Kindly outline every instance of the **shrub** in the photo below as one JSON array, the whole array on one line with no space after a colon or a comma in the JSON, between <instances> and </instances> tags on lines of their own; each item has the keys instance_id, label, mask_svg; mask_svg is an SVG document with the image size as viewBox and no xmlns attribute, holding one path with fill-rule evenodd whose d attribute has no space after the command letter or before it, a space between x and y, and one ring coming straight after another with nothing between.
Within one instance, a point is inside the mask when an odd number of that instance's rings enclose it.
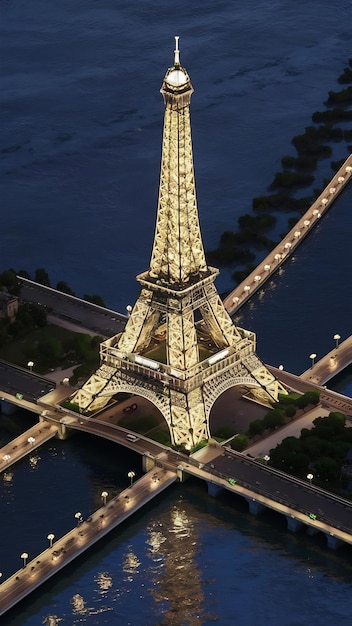
<instances>
[{"instance_id":1,"label":"shrub","mask_svg":"<svg viewBox=\"0 0 352 626\"><path fill-rule=\"evenodd\" d=\"M236 433L236 429L231 425L222 425L215 431L214 436L215 437L223 439L228 439Z\"/></svg>"},{"instance_id":2,"label":"shrub","mask_svg":"<svg viewBox=\"0 0 352 626\"><path fill-rule=\"evenodd\" d=\"M261 435L264 432L265 428L264 421L259 419L257 419L250 423L248 433L249 437L253 438L253 437L257 435Z\"/></svg>"},{"instance_id":3,"label":"shrub","mask_svg":"<svg viewBox=\"0 0 352 626\"><path fill-rule=\"evenodd\" d=\"M248 436L244 435L238 435L232 440L231 444L231 448L239 452L243 450L248 446L249 440Z\"/></svg>"}]
</instances>

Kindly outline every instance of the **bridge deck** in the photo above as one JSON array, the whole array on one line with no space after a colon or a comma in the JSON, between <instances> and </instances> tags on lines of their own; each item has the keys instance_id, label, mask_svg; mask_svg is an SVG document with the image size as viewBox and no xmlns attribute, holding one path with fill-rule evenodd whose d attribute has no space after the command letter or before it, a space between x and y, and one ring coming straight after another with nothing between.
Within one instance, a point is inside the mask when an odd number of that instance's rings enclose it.
<instances>
[{"instance_id":1,"label":"bridge deck","mask_svg":"<svg viewBox=\"0 0 352 626\"><path fill-rule=\"evenodd\" d=\"M310 368L300 375L301 378L306 381L311 381L318 384L323 385L343 370L352 363L352 335L345 340L319 360Z\"/></svg>"},{"instance_id":2,"label":"bridge deck","mask_svg":"<svg viewBox=\"0 0 352 626\"><path fill-rule=\"evenodd\" d=\"M0 615L2 615L43 583L54 575L69 563L129 517L139 509L176 481L177 477L175 473L160 468L156 468L135 482L133 486L122 492L61 538L39 555L34 558L0 585L1 594L0 599Z\"/></svg>"},{"instance_id":3,"label":"bridge deck","mask_svg":"<svg viewBox=\"0 0 352 626\"><path fill-rule=\"evenodd\" d=\"M57 435L58 431L58 427L52 424L40 422L29 429L0 449L0 472L1 472L7 469L13 464L31 452L31 451Z\"/></svg>"},{"instance_id":4,"label":"bridge deck","mask_svg":"<svg viewBox=\"0 0 352 626\"><path fill-rule=\"evenodd\" d=\"M191 459L182 465L184 471L209 483L243 497L250 503L255 502L280 513L300 521L305 525L323 533L334 536L344 542L352 544L352 502L323 490L304 481L288 475L231 450L223 450L221 455L213 459L211 464L196 463ZM314 514L315 518L311 519L310 514Z\"/></svg>"}]
</instances>

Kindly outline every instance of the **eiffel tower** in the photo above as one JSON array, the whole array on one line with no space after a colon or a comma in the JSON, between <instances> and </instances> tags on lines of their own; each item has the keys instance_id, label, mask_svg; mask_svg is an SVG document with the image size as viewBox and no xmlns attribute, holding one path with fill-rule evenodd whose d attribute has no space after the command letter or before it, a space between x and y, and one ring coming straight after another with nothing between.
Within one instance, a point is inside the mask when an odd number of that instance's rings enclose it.
<instances>
[{"instance_id":1,"label":"eiffel tower","mask_svg":"<svg viewBox=\"0 0 352 626\"><path fill-rule=\"evenodd\" d=\"M89 415L104 407L117 392L126 392L147 398L160 410L169 426L172 444L182 444L191 449L202 440L210 439L209 416L214 402L223 392L239 384L254 399L265 404L278 399L278 393L287 393L256 355L256 337L254 333L235 326L227 312L214 285L218 270L207 265L201 236L197 207L193 161L189 105L193 90L188 73L181 65L177 36L173 64L167 71L161 89L165 106L161 169L157 217L154 242L149 270L137 276L141 290L123 332L103 342L100 348L101 366L74 396L71 401L78 403L81 411Z\"/></svg>"}]
</instances>

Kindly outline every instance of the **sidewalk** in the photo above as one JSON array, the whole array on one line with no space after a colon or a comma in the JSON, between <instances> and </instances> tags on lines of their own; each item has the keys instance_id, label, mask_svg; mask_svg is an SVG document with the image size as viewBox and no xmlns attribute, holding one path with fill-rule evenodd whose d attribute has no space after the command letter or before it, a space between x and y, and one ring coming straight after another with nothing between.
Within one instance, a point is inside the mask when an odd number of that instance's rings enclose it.
<instances>
[{"instance_id":1,"label":"sidewalk","mask_svg":"<svg viewBox=\"0 0 352 626\"><path fill-rule=\"evenodd\" d=\"M45 374L46 378L53 381L57 383L61 383L65 378L69 378L72 376L74 369L78 366L76 365L74 366L63 370L61 369L57 369L53 372L51 371Z\"/></svg>"}]
</instances>

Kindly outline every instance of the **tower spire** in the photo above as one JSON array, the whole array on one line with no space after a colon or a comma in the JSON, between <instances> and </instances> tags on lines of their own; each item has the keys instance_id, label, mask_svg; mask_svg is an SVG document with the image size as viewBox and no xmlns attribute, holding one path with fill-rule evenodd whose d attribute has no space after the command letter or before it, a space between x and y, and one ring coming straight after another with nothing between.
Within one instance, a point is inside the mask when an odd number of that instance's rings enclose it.
<instances>
[{"instance_id":1,"label":"tower spire","mask_svg":"<svg viewBox=\"0 0 352 626\"><path fill-rule=\"evenodd\" d=\"M176 44L174 52L174 66L175 68L180 66L179 51L178 43L179 41L179 36L175 36L175 44Z\"/></svg>"}]
</instances>

